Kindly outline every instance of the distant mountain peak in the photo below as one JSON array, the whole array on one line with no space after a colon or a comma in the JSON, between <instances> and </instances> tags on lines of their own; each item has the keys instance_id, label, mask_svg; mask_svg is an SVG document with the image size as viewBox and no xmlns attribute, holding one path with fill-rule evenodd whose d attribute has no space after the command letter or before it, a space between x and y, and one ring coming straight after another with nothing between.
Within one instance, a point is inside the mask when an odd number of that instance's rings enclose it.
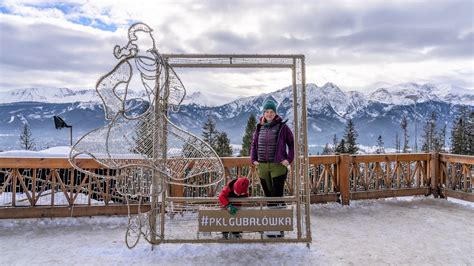
<instances>
[{"instance_id":1,"label":"distant mountain peak","mask_svg":"<svg viewBox=\"0 0 474 266\"><path fill-rule=\"evenodd\" d=\"M315 104L330 104L338 113L345 112L348 107L362 104L369 101L393 105L406 105L413 104L413 100L409 96L417 96L417 102L424 102L432 100L437 101L444 101L452 103L461 104L474 105L474 91L447 84L436 85L431 83L419 84L412 82L402 83L390 86L385 85L376 89L371 93L355 91L343 92L335 83L327 82L321 88L313 83L308 83L306 88L308 102ZM68 88L27 88L22 89L0 92L0 103L29 102L67 103L80 102L87 102L102 103L95 90L72 90ZM238 106L245 102L262 97L265 99L270 97L279 104L283 102L286 98L291 97L292 91L292 86L288 86L270 93L264 93L260 95L240 98L229 103L231 103ZM215 95L202 93L200 90L187 95L183 101L183 105L192 104L209 107L220 106L216 102ZM129 92L133 98L138 98L143 97L143 93L131 90Z\"/></svg>"}]
</instances>

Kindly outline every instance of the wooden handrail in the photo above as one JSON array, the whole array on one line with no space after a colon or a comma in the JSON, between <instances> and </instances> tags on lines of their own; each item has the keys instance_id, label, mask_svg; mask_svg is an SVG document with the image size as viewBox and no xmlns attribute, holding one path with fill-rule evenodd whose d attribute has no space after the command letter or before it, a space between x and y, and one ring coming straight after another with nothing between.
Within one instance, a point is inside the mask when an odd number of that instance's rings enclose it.
<instances>
[{"instance_id":1,"label":"wooden handrail","mask_svg":"<svg viewBox=\"0 0 474 266\"><path fill-rule=\"evenodd\" d=\"M416 154L373 154L355 155L351 155L352 162L357 163L364 163L366 162L371 163L375 162L398 161L424 161L429 160L431 155L428 153L418 153Z\"/></svg>"},{"instance_id":2,"label":"wooden handrail","mask_svg":"<svg viewBox=\"0 0 474 266\"><path fill-rule=\"evenodd\" d=\"M474 156L464 155L450 154L440 153L439 156L439 160L442 162L461 163L464 164L474 164Z\"/></svg>"},{"instance_id":3,"label":"wooden handrail","mask_svg":"<svg viewBox=\"0 0 474 266\"><path fill-rule=\"evenodd\" d=\"M0 157L0 168L40 168L63 169L67 169L72 168L67 158L33 158ZM354 163L397 161L423 161L430 160L431 154L429 153L418 153L416 154L376 154L354 155L350 155L350 161ZM469 164L474 164L474 156L449 154L440 153L439 156L439 160L445 162L451 162ZM225 167L233 167L250 166L250 157L220 157ZM309 164L332 164L337 163L338 155L324 155L314 156L309 156ZM77 159L77 164L84 168L103 168L101 165L92 159Z\"/></svg>"}]
</instances>

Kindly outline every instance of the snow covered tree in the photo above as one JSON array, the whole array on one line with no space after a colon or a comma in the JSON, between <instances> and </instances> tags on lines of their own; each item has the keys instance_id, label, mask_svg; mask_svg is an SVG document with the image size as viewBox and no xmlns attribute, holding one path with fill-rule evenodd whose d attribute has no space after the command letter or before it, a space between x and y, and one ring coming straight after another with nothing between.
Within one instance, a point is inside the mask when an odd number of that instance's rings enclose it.
<instances>
[{"instance_id":1,"label":"snow covered tree","mask_svg":"<svg viewBox=\"0 0 474 266\"><path fill-rule=\"evenodd\" d=\"M381 154L385 153L384 144L383 140L381 135L379 135L377 139L377 145L376 154Z\"/></svg>"},{"instance_id":2,"label":"snow covered tree","mask_svg":"<svg viewBox=\"0 0 474 266\"><path fill-rule=\"evenodd\" d=\"M251 143L252 141L254 130L255 132L257 122L254 114L251 114L248 119L243 138L242 139L242 149L240 155L243 156L249 156L250 154Z\"/></svg>"},{"instance_id":3,"label":"snow covered tree","mask_svg":"<svg viewBox=\"0 0 474 266\"><path fill-rule=\"evenodd\" d=\"M30 131L30 126L26 123L25 123L20 135L20 143L22 147L26 150L34 150L35 146L35 140L32 136L31 129Z\"/></svg>"},{"instance_id":4,"label":"snow covered tree","mask_svg":"<svg viewBox=\"0 0 474 266\"><path fill-rule=\"evenodd\" d=\"M344 139L346 143L346 152L350 154L356 154L359 149L357 145L356 138L357 140L358 134L356 130L355 131L355 126L351 118L347 120L347 124L345 130Z\"/></svg>"},{"instance_id":5,"label":"snow covered tree","mask_svg":"<svg viewBox=\"0 0 474 266\"><path fill-rule=\"evenodd\" d=\"M403 142L402 153L408 153L409 147L409 141L408 128L408 124L407 117L405 114L402 118L401 123L400 125L403 131Z\"/></svg>"}]
</instances>

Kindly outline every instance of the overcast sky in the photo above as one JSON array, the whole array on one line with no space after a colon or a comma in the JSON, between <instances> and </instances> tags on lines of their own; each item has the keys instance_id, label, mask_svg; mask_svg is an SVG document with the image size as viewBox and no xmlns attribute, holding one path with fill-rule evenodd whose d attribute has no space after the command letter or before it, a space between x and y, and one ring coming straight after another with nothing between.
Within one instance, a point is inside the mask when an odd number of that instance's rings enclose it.
<instances>
[{"instance_id":1,"label":"overcast sky","mask_svg":"<svg viewBox=\"0 0 474 266\"><path fill-rule=\"evenodd\" d=\"M307 63L307 81L321 86L330 81L346 90L372 89L381 84L395 84L407 82L428 83L445 83L474 90L474 0L384 1L330 1L326 0L280 1L273 0L225 1L117 1L0 1L0 90L34 87L66 87L76 89L93 89L98 78L112 69L117 61L111 53L115 44L124 45L127 41L127 30L132 23L140 21L152 26L161 53L220 53L305 54ZM291 84L291 76L288 71L222 70L178 69L179 73L189 93L200 91L224 100L276 90Z\"/></svg>"}]
</instances>

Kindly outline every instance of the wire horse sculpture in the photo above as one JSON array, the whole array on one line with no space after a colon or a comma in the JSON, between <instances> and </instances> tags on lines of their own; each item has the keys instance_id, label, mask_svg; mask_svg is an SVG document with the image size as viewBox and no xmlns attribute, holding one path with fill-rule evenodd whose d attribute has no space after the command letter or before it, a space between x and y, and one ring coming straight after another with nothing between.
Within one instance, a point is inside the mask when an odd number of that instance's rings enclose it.
<instances>
[{"instance_id":1,"label":"wire horse sculpture","mask_svg":"<svg viewBox=\"0 0 474 266\"><path fill-rule=\"evenodd\" d=\"M133 248L138 242L141 235L150 243L156 243L156 239L163 239L163 224L156 221L164 211L163 200L163 193L167 193L168 184L174 184L195 187L206 187L215 185L223 179L224 169L221 161L210 145L194 135L176 126L169 120L168 111L177 112L186 92L181 80L163 56L159 53L150 27L143 23L135 23L128 29L128 42L123 48L116 44L113 54L119 61L113 69L98 80L96 90L103 103L107 125L91 131L79 139L72 148L68 159L74 168L87 175L103 178L108 178L104 175L81 167L78 158L91 158L103 166L116 171L116 186L118 191L127 201L129 222L125 239L128 247ZM138 202L138 215L132 215L130 210L131 202ZM145 202L150 202L151 210L141 214L141 205ZM140 98L131 98L131 89L135 89L140 88ZM205 184L198 178L203 175L207 177Z\"/></svg>"}]
</instances>

